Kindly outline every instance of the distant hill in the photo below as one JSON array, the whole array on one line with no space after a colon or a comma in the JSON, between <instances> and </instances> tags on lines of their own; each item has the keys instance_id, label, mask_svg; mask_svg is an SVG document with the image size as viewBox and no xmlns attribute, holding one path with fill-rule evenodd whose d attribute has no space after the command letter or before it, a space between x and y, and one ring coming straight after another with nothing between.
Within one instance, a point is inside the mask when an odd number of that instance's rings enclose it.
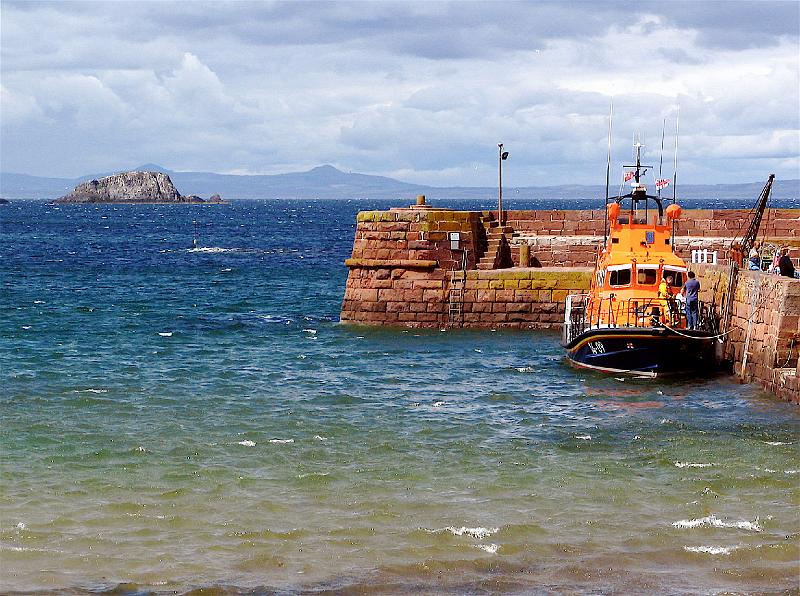
<instances>
[{"instance_id":1,"label":"distant hill","mask_svg":"<svg viewBox=\"0 0 800 596\"><path fill-rule=\"evenodd\" d=\"M497 187L436 187L407 183L386 177L343 172L329 165L318 166L308 171L273 175L233 175L199 172L174 172L154 164L146 164L134 170L167 173L182 194L205 196L219 194L225 199L407 199L411 201L417 194L424 194L432 200L462 199L491 200L497 195ZM40 177L13 173L0 173L0 196L10 199L42 199L51 200L66 194L80 183L117 173L108 172L89 175L74 179ZM504 194L511 199L583 199L596 200L604 195L604 187L599 185L562 185L545 187L504 187ZM706 185L681 185L678 189L680 199L732 200L757 199L766 181L744 184ZM775 180L772 192L774 199L800 198L800 180Z\"/></svg>"}]
</instances>

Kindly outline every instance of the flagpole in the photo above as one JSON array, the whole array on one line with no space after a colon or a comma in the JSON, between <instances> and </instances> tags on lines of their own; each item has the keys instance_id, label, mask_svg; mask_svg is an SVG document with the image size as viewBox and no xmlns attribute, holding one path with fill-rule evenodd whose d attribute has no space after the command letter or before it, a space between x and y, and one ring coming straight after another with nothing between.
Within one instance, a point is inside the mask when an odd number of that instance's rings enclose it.
<instances>
[{"instance_id":1,"label":"flagpole","mask_svg":"<svg viewBox=\"0 0 800 596\"><path fill-rule=\"evenodd\" d=\"M679 123L679 119L680 107L678 103L676 117L675 138L674 168L672 184L673 184L673 205L676 201L677 175L677 165L678 145Z\"/></svg>"},{"instance_id":2,"label":"flagpole","mask_svg":"<svg viewBox=\"0 0 800 596\"><path fill-rule=\"evenodd\" d=\"M658 179L656 183L656 188L659 200L661 199L661 181L663 178L662 169L663 171L663 162L664 144L665 134L666 118L663 118L662 129L661 150L659 168L659 174Z\"/></svg>"},{"instance_id":3,"label":"flagpole","mask_svg":"<svg viewBox=\"0 0 800 596\"><path fill-rule=\"evenodd\" d=\"M608 232L608 210L609 196L610 174L611 151L613 116L613 96L610 101L609 125L608 134L608 146L607 161L606 184L605 206L606 212L604 215L604 248L607 240Z\"/></svg>"}]
</instances>

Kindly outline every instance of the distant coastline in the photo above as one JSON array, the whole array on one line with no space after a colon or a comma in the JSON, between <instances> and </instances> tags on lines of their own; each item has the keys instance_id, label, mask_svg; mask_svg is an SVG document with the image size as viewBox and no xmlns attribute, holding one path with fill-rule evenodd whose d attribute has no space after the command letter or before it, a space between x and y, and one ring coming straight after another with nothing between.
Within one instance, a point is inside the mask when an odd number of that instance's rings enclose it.
<instances>
[{"instance_id":1,"label":"distant coastline","mask_svg":"<svg viewBox=\"0 0 800 596\"><path fill-rule=\"evenodd\" d=\"M189 196L210 196L216 193L235 199L329 199L358 200L409 199L423 193L432 201L455 200L494 200L497 195L497 187L440 187L412 184L386 177L344 172L328 165L316 167L304 172L270 175L233 175L199 172L174 172L153 164L146 164L135 170L160 172L168 175L174 184ZM31 199L54 200L72 191L78 185L110 174L89 175L74 179L43 177L11 173L0 173L0 192L6 199ZM511 200L519 199L524 200L556 199L596 201L604 196L605 188L601 185L559 185L536 187L504 186L504 196ZM762 180L739 184L699 185L677 185L678 200L756 200L767 178L768 171ZM771 193L774 199L800 199L800 179L783 179L777 178Z\"/></svg>"}]
</instances>

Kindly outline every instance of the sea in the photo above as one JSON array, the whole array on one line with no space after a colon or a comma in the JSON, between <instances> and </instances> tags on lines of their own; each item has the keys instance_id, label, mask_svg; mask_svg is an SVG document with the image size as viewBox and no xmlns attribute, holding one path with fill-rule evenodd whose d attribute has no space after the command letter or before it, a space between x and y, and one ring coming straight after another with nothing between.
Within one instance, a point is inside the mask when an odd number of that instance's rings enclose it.
<instances>
[{"instance_id":1,"label":"sea","mask_svg":"<svg viewBox=\"0 0 800 596\"><path fill-rule=\"evenodd\" d=\"M405 206L409 201L311 201L267 200L215 205L52 205L42 201L16 201L0 207L0 586L2 594L574 594L797 593L800 550L800 409L712 370L693 380L644 381L579 371L567 366L557 333L542 331L385 329L340 325L339 317L358 210ZM587 203L537 200L510 208L582 208ZM454 201L446 207L477 209L493 206Z\"/></svg>"}]
</instances>

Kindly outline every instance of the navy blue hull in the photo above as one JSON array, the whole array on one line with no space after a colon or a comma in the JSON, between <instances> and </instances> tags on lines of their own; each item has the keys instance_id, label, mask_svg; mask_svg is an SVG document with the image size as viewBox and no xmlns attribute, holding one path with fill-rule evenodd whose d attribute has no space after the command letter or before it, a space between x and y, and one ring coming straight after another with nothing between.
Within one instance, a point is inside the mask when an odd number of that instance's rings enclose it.
<instances>
[{"instance_id":1,"label":"navy blue hull","mask_svg":"<svg viewBox=\"0 0 800 596\"><path fill-rule=\"evenodd\" d=\"M580 335L566 345L568 359L577 366L612 373L627 373L643 376L653 376L688 374L710 370L714 365L714 340L710 333L701 331L682 331L678 334L662 328L612 328L588 330Z\"/></svg>"}]
</instances>

